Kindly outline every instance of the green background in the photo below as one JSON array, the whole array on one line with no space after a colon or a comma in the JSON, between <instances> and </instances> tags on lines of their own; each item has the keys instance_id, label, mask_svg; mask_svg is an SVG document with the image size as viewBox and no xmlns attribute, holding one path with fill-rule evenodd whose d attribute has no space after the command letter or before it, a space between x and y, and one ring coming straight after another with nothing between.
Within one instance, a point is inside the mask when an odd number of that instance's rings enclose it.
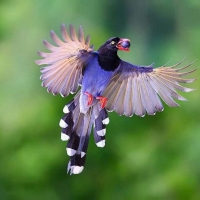
<instances>
[{"instance_id":1,"label":"green background","mask_svg":"<svg viewBox=\"0 0 200 200\"><path fill-rule=\"evenodd\" d=\"M200 0L183 0L179 1L165 0L132 0L104 0L98 1L56 0L3 0L0 4L0 140L0 200L30 200L95 199L103 200L112 199L200 199L200 110L199 105L200 95L199 91L200 85L199 80L187 86L199 89L195 92L183 94L190 102L180 102L181 108L170 108L165 105L165 111L154 116L146 116L142 118L135 116L131 118L118 116L114 113L110 113L110 123L107 129L107 139L105 148L101 149L96 147L91 136L85 169L82 174L70 176L66 172L68 157L65 150L66 143L60 140L60 130L58 123L63 114L62 109L67 102L71 99L72 95L64 99L59 96L55 97L47 92L41 85L39 68L33 60L40 59L36 52L45 50L42 44L43 39L50 41L49 31L53 29L60 35L59 31L61 23L71 23L77 27L82 24L85 34L91 34L91 40L96 49L110 37L117 36L131 39L131 52L118 52L121 58L135 64L142 65L148 65L155 61L155 67L159 67L172 58L171 65L181 60L187 55L185 65L197 59L191 68L193 69L199 67L200 43ZM189 77L200 77L199 70Z\"/></svg>"}]
</instances>

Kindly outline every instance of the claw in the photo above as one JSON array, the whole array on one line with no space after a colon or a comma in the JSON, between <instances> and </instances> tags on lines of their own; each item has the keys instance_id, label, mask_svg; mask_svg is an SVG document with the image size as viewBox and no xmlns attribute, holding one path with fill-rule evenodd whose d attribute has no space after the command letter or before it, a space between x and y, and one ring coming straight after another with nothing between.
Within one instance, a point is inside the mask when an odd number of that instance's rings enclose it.
<instances>
[{"instance_id":1,"label":"claw","mask_svg":"<svg viewBox=\"0 0 200 200\"><path fill-rule=\"evenodd\" d=\"M87 92L83 93L89 97L87 99L88 103L87 101L87 106L90 106L93 102L93 96L89 93Z\"/></svg>"},{"instance_id":2,"label":"claw","mask_svg":"<svg viewBox=\"0 0 200 200\"><path fill-rule=\"evenodd\" d=\"M106 106L107 101L108 101L106 97L98 96L100 97L96 97L96 99L98 99L102 109Z\"/></svg>"}]
</instances>

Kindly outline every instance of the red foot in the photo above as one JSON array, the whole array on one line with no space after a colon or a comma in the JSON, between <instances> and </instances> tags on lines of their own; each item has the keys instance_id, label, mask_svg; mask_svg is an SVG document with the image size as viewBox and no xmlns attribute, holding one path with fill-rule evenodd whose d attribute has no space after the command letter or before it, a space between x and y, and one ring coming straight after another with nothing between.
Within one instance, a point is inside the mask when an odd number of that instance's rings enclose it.
<instances>
[{"instance_id":1,"label":"red foot","mask_svg":"<svg viewBox=\"0 0 200 200\"><path fill-rule=\"evenodd\" d=\"M87 92L83 93L89 97L87 99L88 103L87 101L87 106L90 106L91 105L93 101L93 96L89 93Z\"/></svg>"},{"instance_id":2,"label":"red foot","mask_svg":"<svg viewBox=\"0 0 200 200\"><path fill-rule=\"evenodd\" d=\"M102 110L106 105L107 101L108 101L106 97L98 96L100 97L96 97L96 99L101 100L98 102L100 102Z\"/></svg>"}]
</instances>

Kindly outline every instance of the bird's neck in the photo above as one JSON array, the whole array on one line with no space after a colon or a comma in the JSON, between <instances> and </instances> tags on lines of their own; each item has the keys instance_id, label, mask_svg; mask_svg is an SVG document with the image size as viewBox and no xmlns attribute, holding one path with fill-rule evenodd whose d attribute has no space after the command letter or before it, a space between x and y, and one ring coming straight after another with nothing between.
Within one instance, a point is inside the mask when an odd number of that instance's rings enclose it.
<instances>
[{"instance_id":1,"label":"bird's neck","mask_svg":"<svg viewBox=\"0 0 200 200\"><path fill-rule=\"evenodd\" d=\"M108 51L98 51L98 60L100 67L106 71L114 71L119 66L120 60L120 59L117 54L117 51L112 51L106 50Z\"/></svg>"}]
</instances>

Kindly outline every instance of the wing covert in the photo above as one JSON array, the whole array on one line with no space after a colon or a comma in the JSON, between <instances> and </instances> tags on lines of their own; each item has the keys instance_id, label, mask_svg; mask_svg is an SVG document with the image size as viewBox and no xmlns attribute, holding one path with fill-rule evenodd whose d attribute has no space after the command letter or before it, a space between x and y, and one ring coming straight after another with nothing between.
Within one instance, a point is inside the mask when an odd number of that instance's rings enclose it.
<instances>
[{"instance_id":1,"label":"wing covert","mask_svg":"<svg viewBox=\"0 0 200 200\"><path fill-rule=\"evenodd\" d=\"M82 71L86 65L88 61L92 55L93 47L90 47L90 36L88 35L85 40L83 30L81 26L78 31L78 36L76 35L76 31L72 25L69 26L69 35L68 33L64 24L61 27L61 32L63 41L56 35L54 31L50 31L50 35L56 46L52 45L48 41L44 40L43 43L46 48L50 51L49 53L41 52L37 52L43 59L36 61L36 64L41 65L45 64L47 66L40 69L42 74L40 78L43 82L42 81L42 86L47 88L47 91L56 94L60 93L63 97L68 95L70 93L74 93L77 91L79 83L81 83L82 77Z\"/></svg>"},{"instance_id":2,"label":"wing covert","mask_svg":"<svg viewBox=\"0 0 200 200\"><path fill-rule=\"evenodd\" d=\"M176 99L186 101L186 99L177 93L176 90L187 92L193 91L193 89L184 87L178 83L189 83L194 81L196 79L186 79L182 77L195 71L196 69L184 72L180 71L190 66L192 63L184 67L180 68L176 68L176 66L180 65L183 61L180 62L174 66L168 67L163 66L158 68L153 68L152 65L144 67L142 66L136 66L126 62L122 61L111 80L109 84L103 93L103 94L108 100L106 107L108 111L116 111L120 115L132 116L134 114L143 117L146 113L150 115L154 115L158 111L162 111L164 108L160 98L169 106L173 108L180 105L173 100Z\"/></svg>"}]
</instances>

